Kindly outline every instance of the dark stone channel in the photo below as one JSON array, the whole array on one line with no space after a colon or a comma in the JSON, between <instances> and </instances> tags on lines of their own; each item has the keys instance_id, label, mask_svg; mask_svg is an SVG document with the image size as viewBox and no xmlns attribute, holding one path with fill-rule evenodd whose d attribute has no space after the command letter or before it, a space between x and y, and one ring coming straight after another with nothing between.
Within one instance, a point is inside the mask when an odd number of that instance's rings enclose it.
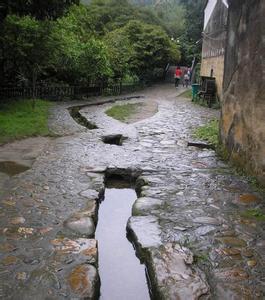
<instances>
[{"instance_id":1,"label":"dark stone channel","mask_svg":"<svg viewBox=\"0 0 265 300\"><path fill-rule=\"evenodd\" d=\"M119 134L115 134L113 135L103 136L102 139L103 142L107 144L122 146L124 140L128 138L123 136L124 135Z\"/></svg>"},{"instance_id":2,"label":"dark stone channel","mask_svg":"<svg viewBox=\"0 0 265 300\"><path fill-rule=\"evenodd\" d=\"M123 180L113 179L107 179L105 193L105 200L100 203L96 233L96 238L98 241L99 265L99 274L101 282L100 295L100 300L113 300L120 299L133 300L138 299L145 300L150 299L145 267L139 260L132 245L126 237L126 225L131 213L132 206L137 197L134 187L129 183Z\"/></svg>"},{"instance_id":3,"label":"dark stone channel","mask_svg":"<svg viewBox=\"0 0 265 300\"><path fill-rule=\"evenodd\" d=\"M71 116L76 122L82 126L83 126L91 130L92 129L98 129L98 127L93 123L88 121L85 117L81 115L80 110L80 109L85 106L76 106L68 108L69 112Z\"/></svg>"},{"instance_id":4,"label":"dark stone channel","mask_svg":"<svg viewBox=\"0 0 265 300\"><path fill-rule=\"evenodd\" d=\"M4 173L10 176L13 176L26 171L26 170L30 169L29 167L15 162L13 161L1 161L0 164L0 172L3 173Z\"/></svg>"},{"instance_id":5,"label":"dark stone channel","mask_svg":"<svg viewBox=\"0 0 265 300\"><path fill-rule=\"evenodd\" d=\"M190 146L196 147L202 149L210 149L215 150L215 146L214 145L203 142L188 142L187 146L189 147Z\"/></svg>"}]
</instances>

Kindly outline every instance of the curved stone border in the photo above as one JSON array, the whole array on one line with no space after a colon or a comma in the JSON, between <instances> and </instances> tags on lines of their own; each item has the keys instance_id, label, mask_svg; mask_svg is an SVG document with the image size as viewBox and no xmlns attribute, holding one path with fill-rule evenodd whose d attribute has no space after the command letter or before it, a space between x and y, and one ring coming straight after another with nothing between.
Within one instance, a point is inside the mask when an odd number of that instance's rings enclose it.
<instances>
[{"instance_id":1,"label":"curved stone border","mask_svg":"<svg viewBox=\"0 0 265 300\"><path fill-rule=\"evenodd\" d=\"M209 287L201 271L193 265L193 255L190 250L175 243L171 243L163 244L161 231L158 218L150 215L150 212L163 204L163 200L147 197L140 197L134 203L132 211L132 217L128 220L127 227L127 231L130 239L135 246L137 254L146 265L150 286L151 295L153 299L166 300L173 300L178 299L182 300L193 299L198 299L204 295L209 294ZM139 194L148 184L148 179L143 176L137 177L136 186Z\"/></svg>"},{"instance_id":2,"label":"curved stone border","mask_svg":"<svg viewBox=\"0 0 265 300\"><path fill-rule=\"evenodd\" d=\"M185 299L196 299L209 293L209 288L201 271L193 265L193 255L190 250L175 243L170 243L164 244L162 238L162 234L158 218L149 214L150 212L163 204L163 200L149 197L140 197L142 191L148 184L148 176L141 176L142 171L137 169L107 168L105 171L105 178L118 176L131 182L135 182L135 188L139 198L135 202L132 209L132 216L128 221L127 226L128 238L135 245L137 255L140 259L146 265L150 291L152 299L166 300Z\"/></svg>"}]
</instances>

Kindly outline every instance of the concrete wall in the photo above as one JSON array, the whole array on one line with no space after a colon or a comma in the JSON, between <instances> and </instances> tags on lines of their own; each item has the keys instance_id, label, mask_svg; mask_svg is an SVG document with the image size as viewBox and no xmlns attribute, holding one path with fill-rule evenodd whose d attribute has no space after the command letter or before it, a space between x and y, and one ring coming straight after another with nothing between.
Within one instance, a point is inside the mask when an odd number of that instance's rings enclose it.
<instances>
[{"instance_id":1,"label":"concrete wall","mask_svg":"<svg viewBox=\"0 0 265 300\"><path fill-rule=\"evenodd\" d=\"M224 83L224 93L222 101L221 116L221 138L232 160L252 174L256 175L261 182L265 184L265 77L265 0L238 0L229 2L228 28L227 43L225 58Z\"/></svg>"},{"instance_id":2,"label":"concrete wall","mask_svg":"<svg viewBox=\"0 0 265 300\"><path fill-rule=\"evenodd\" d=\"M218 0L208 0L207 4L204 11L204 29L206 29L206 27L209 21L213 11L216 5L217 1Z\"/></svg>"},{"instance_id":3,"label":"concrete wall","mask_svg":"<svg viewBox=\"0 0 265 300\"><path fill-rule=\"evenodd\" d=\"M224 62L224 58L226 38L226 33L227 15L228 11L227 7L222 0L217 0L214 9L212 9L213 2L208 1L208 6L206 6L205 15L209 9L209 4L212 11L212 13L204 30L203 35L202 57L201 70L201 76L211 76L211 70L213 70L213 75L216 79L218 97L221 98L222 92L223 80Z\"/></svg>"}]
</instances>

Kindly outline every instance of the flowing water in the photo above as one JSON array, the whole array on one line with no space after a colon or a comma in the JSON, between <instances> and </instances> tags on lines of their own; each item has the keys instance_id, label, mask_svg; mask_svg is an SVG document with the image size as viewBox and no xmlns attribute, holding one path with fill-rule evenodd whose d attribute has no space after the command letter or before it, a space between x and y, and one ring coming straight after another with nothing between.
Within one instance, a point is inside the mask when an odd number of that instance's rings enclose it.
<instances>
[{"instance_id":1,"label":"flowing water","mask_svg":"<svg viewBox=\"0 0 265 300\"><path fill-rule=\"evenodd\" d=\"M99 255L99 272L101 283L100 294L101 292L100 300L143 300L150 299L147 281L145 274L145 268L136 256L133 246L128 240L126 236L126 226L128 219L131 215L131 209L133 204L137 197L135 191L130 188L107 188L105 191L105 199L100 205L96 235L98 241Z\"/></svg>"}]
</instances>

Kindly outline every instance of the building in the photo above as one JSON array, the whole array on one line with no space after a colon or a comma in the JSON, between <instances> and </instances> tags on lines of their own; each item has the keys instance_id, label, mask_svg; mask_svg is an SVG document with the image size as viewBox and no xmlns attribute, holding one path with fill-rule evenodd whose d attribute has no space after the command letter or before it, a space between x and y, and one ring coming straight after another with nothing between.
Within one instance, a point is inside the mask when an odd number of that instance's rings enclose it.
<instances>
[{"instance_id":1,"label":"building","mask_svg":"<svg viewBox=\"0 0 265 300\"><path fill-rule=\"evenodd\" d=\"M201 76L208 76L215 77L216 81L217 90L217 94L221 99L223 83L224 63L224 59L226 40L226 36L228 9L228 4L226 0L208 0L205 7L204 12L204 27L202 35L203 36L202 53Z\"/></svg>"},{"instance_id":2,"label":"building","mask_svg":"<svg viewBox=\"0 0 265 300\"><path fill-rule=\"evenodd\" d=\"M229 7L227 33L227 44L225 52L225 57L223 95L221 103L221 138L224 145L231 160L239 166L258 178L261 183L265 184L265 76L265 0L229 0Z\"/></svg>"}]
</instances>

